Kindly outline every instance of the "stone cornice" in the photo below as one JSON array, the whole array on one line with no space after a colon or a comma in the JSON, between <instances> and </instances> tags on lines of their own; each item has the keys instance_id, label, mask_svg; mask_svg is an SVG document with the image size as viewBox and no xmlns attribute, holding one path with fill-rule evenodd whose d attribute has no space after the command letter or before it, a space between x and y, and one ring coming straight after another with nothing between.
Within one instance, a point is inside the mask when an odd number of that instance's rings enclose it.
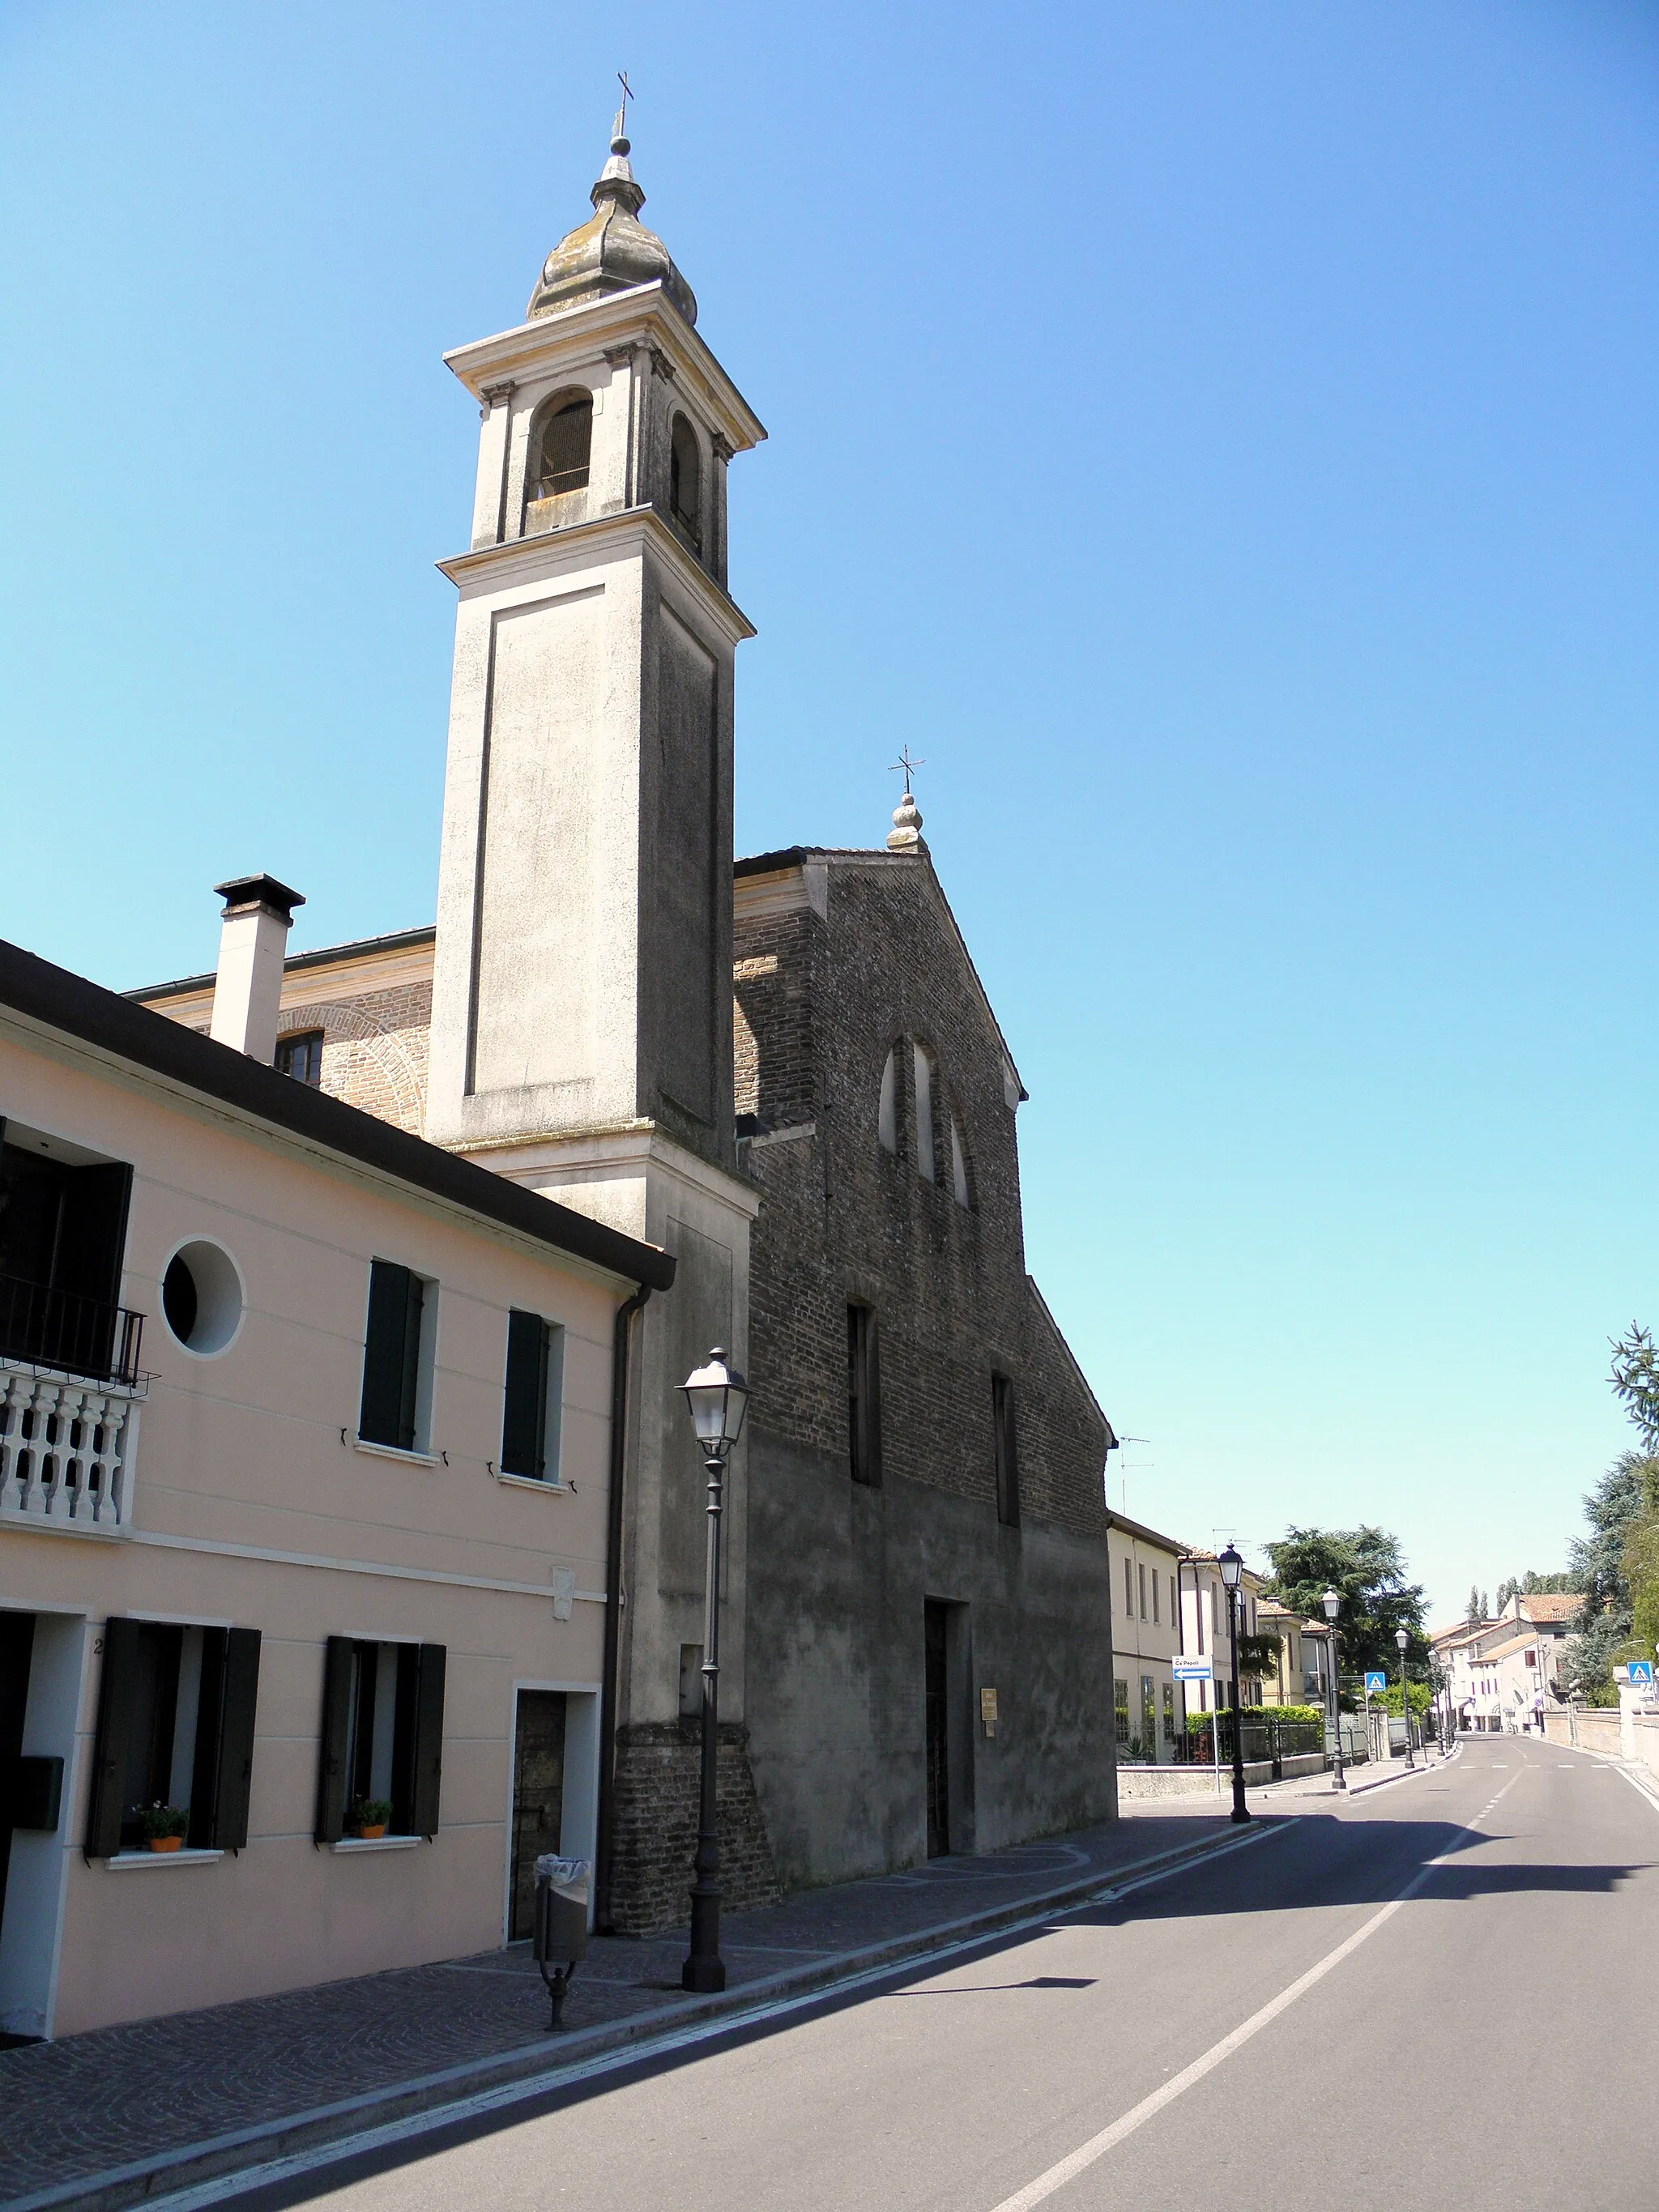
<instances>
[{"instance_id":1,"label":"stone cornice","mask_svg":"<svg viewBox=\"0 0 1659 2212\"><path fill-rule=\"evenodd\" d=\"M582 356L609 361L624 343L647 343L665 356L674 372L701 396L715 422L738 452L749 449L766 439L766 430L702 338L684 321L659 281L546 315L446 353L445 362L476 398L482 400L486 385L550 374Z\"/></svg>"},{"instance_id":2,"label":"stone cornice","mask_svg":"<svg viewBox=\"0 0 1659 2212\"><path fill-rule=\"evenodd\" d=\"M653 507L637 507L558 529L480 548L434 564L459 587L475 590L484 582L494 587L534 581L592 563L594 557L612 550L628 553L643 551L647 544L735 645L756 635L754 625L695 558Z\"/></svg>"}]
</instances>

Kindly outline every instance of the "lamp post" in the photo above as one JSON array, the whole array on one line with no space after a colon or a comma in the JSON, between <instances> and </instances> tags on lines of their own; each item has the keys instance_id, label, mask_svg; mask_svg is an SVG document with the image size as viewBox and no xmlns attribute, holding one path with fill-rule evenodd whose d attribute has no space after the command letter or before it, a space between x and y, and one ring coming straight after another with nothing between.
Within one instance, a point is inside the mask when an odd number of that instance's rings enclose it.
<instances>
[{"instance_id":1,"label":"lamp post","mask_svg":"<svg viewBox=\"0 0 1659 2212\"><path fill-rule=\"evenodd\" d=\"M1339 1595L1334 1588L1328 1588L1322 1596L1322 1604L1328 1626L1329 1697L1334 1736L1334 1790L1342 1791L1346 1790L1340 1739L1340 1719L1337 1679L1337 1638L1336 1624L1340 1601Z\"/></svg>"},{"instance_id":2,"label":"lamp post","mask_svg":"<svg viewBox=\"0 0 1659 2212\"><path fill-rule=\"evenodd\" d=\"M703 1644L699 1832L690 1893L691 1916L690 1948L682 1970L682 1986L690 1992L709 1993L724 1990L726 1977L720 1950L720 1866L717 1825L716 1772L719 1672L718 1650L721 1527L725 1466L742 1430L749 1392L744 1377L727 1365L723 1350L715 1346L704 1364L682 1385L708 1473L705 1631Z\"/></svg>"},{"instance_id":3,"label":"lamp post","mask_svg":"<svg viewBox=\"0 0 1659 2212\"><path fill-rule=\"evenodd\" d=\"M1233 1802L1231 1818L1236 1824L1249 1820L1243 1751L1238 1662L1239 1589L1243 1564L1242 1556L1231 1543L1218 1556L1218 1565L1228 1595L1231 1663L1231 1690L1234 1737L1232 1763Z\"/></svg>"},{"instance_id":4,"label":"lamp post","mask_svg":"<svg viewBox=\"0 0 1659 2212\"><path fill-rule=\"evenodd\" d=\"M1406 1759L1408 1770L1413 1768L1411 1721L1406 1662L1406 1654L1409 1640L1408 1630L1402 1626L1395 1632L1395 1641L1400 1653L1401 1671L1402 1707L1406 1736Z\"/></svg>"}]
</instances>

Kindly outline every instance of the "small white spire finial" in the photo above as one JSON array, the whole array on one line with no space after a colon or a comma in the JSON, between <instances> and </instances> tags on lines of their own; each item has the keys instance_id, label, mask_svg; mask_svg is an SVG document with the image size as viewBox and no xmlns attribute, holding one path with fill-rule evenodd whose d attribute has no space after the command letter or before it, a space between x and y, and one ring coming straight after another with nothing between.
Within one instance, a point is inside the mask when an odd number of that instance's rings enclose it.
<instances>
[{"instance_id":1,"label":"small white spire finial","mask_svg":"<svg viewBox=\"0 0 1659 2212\"><path fill-rule=\"evenodd\" d=\"M902 772L906 781L902 802L892 816L894 826L886 841L889 848L896 851L912 850L921 845L923 818L915 804L912 789L915 769L926 764L925 759L913 761L908 754L908 744L902 749L900 763L892 764L890 772Z\"/></svg>"}]
</instances>

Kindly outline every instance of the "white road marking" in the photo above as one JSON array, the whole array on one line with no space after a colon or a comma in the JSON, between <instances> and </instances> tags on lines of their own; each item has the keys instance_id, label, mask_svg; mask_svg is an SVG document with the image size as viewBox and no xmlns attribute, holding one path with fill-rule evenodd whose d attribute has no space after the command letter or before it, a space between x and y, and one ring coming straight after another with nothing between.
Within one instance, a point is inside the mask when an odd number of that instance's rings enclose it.
<instances>
[{"instance_id":1,"label":"white road marking","mask_svg":"<svg viewBox=\"0 0 1659 2212\"><path fill-rule=\"evenodd\" d=\"M1076 2178L1249 2041L1385 1924L1455 1852L1450 1848L1421 1868L1398 1895L1314 1966L1197 2059L1066 2157L993 2208L993 2212L1029 2212ZM1500 1798L1520 1778L1518 1774L1498 1792ZM1472 1825L1460 1832L1473 1834Z\"/></svg>"},{"instance_id":2,"label":"white road marking","mask_svg":"<svg viewBox=\"0 0 1659 2212\"><path fill-rule=\"evenodd\" d=\"M563 2087L710 2041L892 1978L909 1967L935 1969L993 1943L1033 1933L1059 1920L1150 1887L1292 1830L1304 1816L1285 1814L1270 1824L1254 1826L1212 1850L1113 1885L1064 1907L1034 1911L1030 1917L994 1931L970 1936L918 1958L872 1966L844 1978L596 2054L588 2058L482 2091L253 2166L143 2200L149 2212L204 2212L205 2208L537 2098Z\"/></svg>"}]
</instances>

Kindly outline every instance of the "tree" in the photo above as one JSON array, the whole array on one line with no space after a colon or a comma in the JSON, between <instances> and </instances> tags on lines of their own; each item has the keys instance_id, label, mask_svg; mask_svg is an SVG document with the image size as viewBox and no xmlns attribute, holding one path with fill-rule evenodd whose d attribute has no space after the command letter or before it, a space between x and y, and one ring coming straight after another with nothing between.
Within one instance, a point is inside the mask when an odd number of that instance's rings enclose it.
<instances>
[{"instance_id":1,"label":"tree","mask_svg":"<svg viewBox=\"0 0 1659 2212\"><path fill-rule=\"evenodd\" d=\"M1647 1457L1659 1453L1659 1352L1650 1330L1633 1321L1625 1337L1609 1341L1613 1353L1610 1378L1615 1395L1626 1407L1628 1416L1640 1436Z\"/></svg>"},{"instance_id":2,"label":"tree","mask_svg":"<svg viewBox=\"0 0 1659 2212\"><path fill-rule=\"evenodd\" d=\"M1471 1628L1477 1628L1484 1625L1486 1615L1484 1601L1477 1585L1472 1585L1469 1595L1468 1613L1468 1626Z\"/></svg>"},{"instance_id":3,"label":"tree","mask_svg":"<svg viewBox=\"0 0 1659 2212\"><path fill-rule=\"evenodd\" d=\"M1322 1595L1327 1586L1336 1589L1342 1601L1337 1626L1340 1663L1349 1672L1382 1666L1391 1672L1400 1664L1395 1634L1403 1626L1408 1632L1407 1661L1417 1667L1426 1663L1430 1650L1425 1629L1423 1588L1406 1583L1406 1566L1399 1539L1377 1528L1364 1526L1352 1530L1288 1529L1283 1540L1265 1547L1273 1573L1266 1593L1305 1618L1323 1618Z\"/></svg>"}]
</instances>

